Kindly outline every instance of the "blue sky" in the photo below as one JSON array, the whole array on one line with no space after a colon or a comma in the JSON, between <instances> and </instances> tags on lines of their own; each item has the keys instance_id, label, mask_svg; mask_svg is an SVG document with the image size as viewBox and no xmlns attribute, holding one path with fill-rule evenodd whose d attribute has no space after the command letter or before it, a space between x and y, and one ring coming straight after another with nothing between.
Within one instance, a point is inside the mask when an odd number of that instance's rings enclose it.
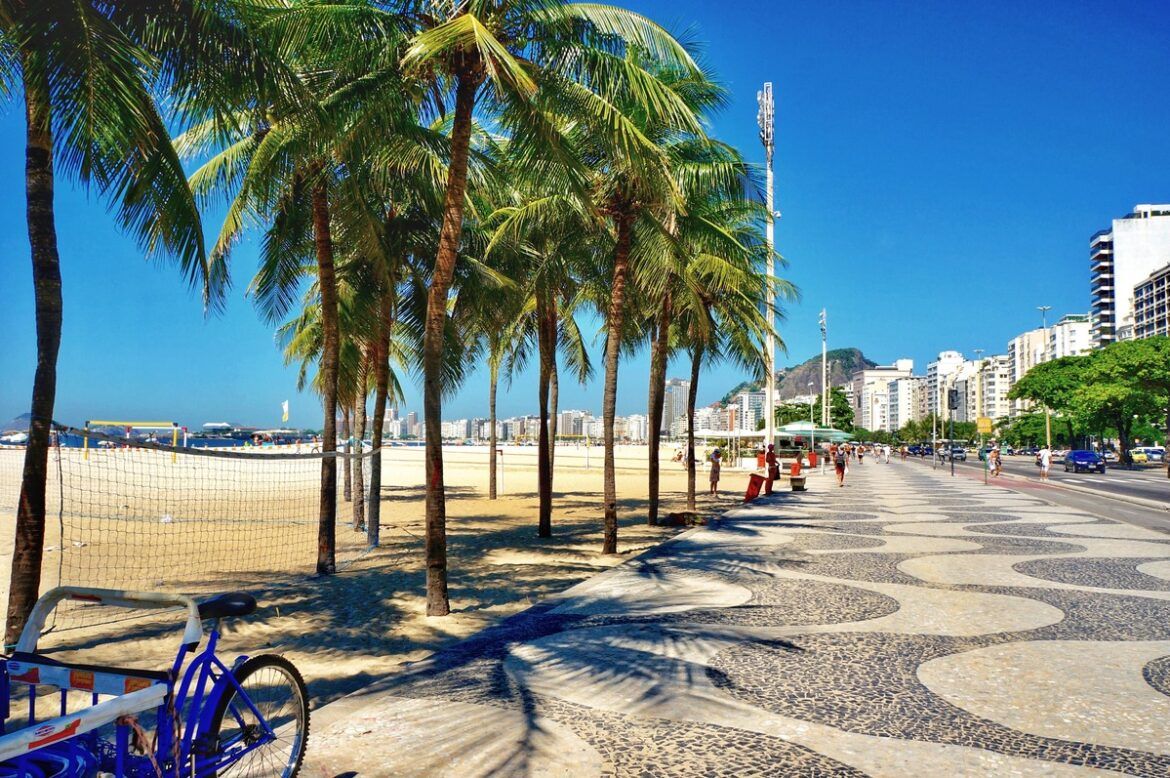
<instances>
[{"instance_id":1,"label":"blue sky","mask_svg":"<svg viewBox=\"0 0 1170 778\"><path fill-rule=\"evenodd\" d=\"M790 352L779 364L798 362L819 351L818 310L829 308L831 347L856 346L879 362L909 355L919 370L941 349L1002 351L1013 334L1038 324L1037 304L1053 305L1053 314L1087 310L1087 238L1139 202L1170 202L1170 103L1163 94L1170 77L1170 8L1163 2L783 2L636 1L628 5L705 42L704 57L731 91L731 104L715 121L714 132L758 161L755 94L763 80L774 81L777 99L778 248L792 263L785 273L803 292L781 327ZM292 424L319 426L319 404L295 391L295 372L283 366L271 333L242 294L256 265L253 241L234 254L235 289L225 314L208 319L173 267L146 263L132 244L117 233L101 205L61 181L56 196L66 307L56 416L67 423L102 417L276 423L281 400L290 399ZM9 183L0 198L0 422L26 410L35 360L32 297L23 198L23 115L12 105L0 119L0 179ZM619 413L644 412L648 358L644 354L623 364L619 393ZM451 418L486 413L486 376L478 373L445 408ZM535 411L535 381L520 375L499 402L502 415ZM711 402L741 378L733 368L715 368L701 379L700 402ZM561 385L561 406L600 409L600 379L588 387ZM407 409L420 409L419 381L407 381Z\"/></svg>"}]
</instances>

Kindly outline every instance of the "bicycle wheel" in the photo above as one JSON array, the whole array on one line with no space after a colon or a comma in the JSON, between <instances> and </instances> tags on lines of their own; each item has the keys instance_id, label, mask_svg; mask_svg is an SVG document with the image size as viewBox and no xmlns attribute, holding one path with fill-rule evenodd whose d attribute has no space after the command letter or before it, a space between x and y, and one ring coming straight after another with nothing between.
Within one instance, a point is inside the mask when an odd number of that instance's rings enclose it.
<instances>
[{"instance_id":1,"label":"bicycle wheel","mask_svg":"<svg viewBox=\"0 0 1170 778\"><path fill-rule=\"evenodd\" d=\"M245 778L252 776L291 778L299 773L309 734L309 714L307 690L304 681L294 665L282 656L268 654L253 657L245 661L235 672L236 679L246 696L260 713L275 734L275 740L257 746L234 761L220 768L216 774L220 778ZM232 688L219 699L212 721L211 736L222 750L238 744L251 745L261 740L262 728L255 714L243 699L239 690Z\"/></svg>"}]
</instances>

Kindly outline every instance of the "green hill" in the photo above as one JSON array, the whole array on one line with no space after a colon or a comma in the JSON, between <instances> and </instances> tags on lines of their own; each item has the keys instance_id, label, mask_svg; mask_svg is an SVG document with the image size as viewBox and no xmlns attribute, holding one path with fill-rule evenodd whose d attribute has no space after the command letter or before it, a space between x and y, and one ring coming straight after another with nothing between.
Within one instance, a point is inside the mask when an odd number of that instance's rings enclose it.
<instances>
[{"instance_id":1,"label":"green hill","mask_svg":"<svg viewBox=\"0 0 1170 778\"><path fill-rule=\"evenodd\" d=\"M795 366L777 370L778 393L781 400L789 399L796 396L808 394L808 383L812 380L814 393L821 392L821 355L817 355ZM876 363L869 359L857 348L842 348L828 351L826 357L828 368L829 386L844 385L857 370L876 366ZM735 386L724 395L720 402L725 405L737 394L743 391L758 391L763 388L760 382L744 381Z\"/></svg>"}]
</instances>

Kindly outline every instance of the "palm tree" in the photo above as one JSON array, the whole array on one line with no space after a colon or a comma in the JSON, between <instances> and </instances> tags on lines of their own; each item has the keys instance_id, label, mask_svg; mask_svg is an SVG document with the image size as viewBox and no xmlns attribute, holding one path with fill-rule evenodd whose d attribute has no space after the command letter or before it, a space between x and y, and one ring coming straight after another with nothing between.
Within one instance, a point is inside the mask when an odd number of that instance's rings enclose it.
<instances>
[{"instance_id":1,"label":"palm tree","mask_svg":"<svg viewBox=\"0 0 1170 778\"><path fill-rule=\"evenodd\" d=\"M340 226L334 212L338 193L349 179L368 174L362 145L371 134L413 131L414 113L403 108L410 101L401 81L387 76L371 83L368 72L397 57L397 27L389 16L361 6L298 4L249 6L248 20L255 35L268 43L268 56L280 66L268 80L228 82L220 87L234 111L189 111L198 121L177 141L191 155L215 154L191 176L192 187L201 196L224 193L231 204L211 257L213 271L222 273L233 245L250 223L265 225L261 264L253 289L261 315L274 324L285 318L296 304L302 263L310 257L315 261L322 330L320 377L324 415L319 516L317 573L334 573L337 484L337 434L339 354L337 254L333 233ZM365 31L345 46L337 46L338 25L360 19Z\"/></svg>"},{"instance_id":2,"label":"palm tree","mask_svg":"<svg viewBox=\"0 0 1170 778\"><path fill-rule=\"evenodd\" d=\"M6 643L16 640L39 593L44 534L47 455L55 402L57 357L60 345L63 301L53 195L58 170L107 199L118 223L149 253L175 258L189 283L201 286L206 304L215 308L221 300L224 279L208 272L199 215L150 87L159 83L179 97L197 88L223 62L218 78L239 78L261 67L248 41L225 14L225 4L196 2L180 4L150 0L133 4L54 0L35 3L12 0L0 4L0 65L9 83L21 86L26 120L26 204L36 306L37 364L33 384L29 436L22 475L11 576Z\"/></svg>"},{"instance_id":3,"label":"palm tree","mask_svg":"<svg viewBox=\"0 0 1170 778\"><path fill-rule=\"evenodd\" d=\"M762 310L766 299L767 283L760 268L770 252L758 228L767 215L758 198L744 192L738 196L724 187L688 187L687 215L680 220L680 243L693 258L686 268L686 276L675 299L676 324L679 341L690 355L691 369L687 414L688 509L695 508L695 485L694 418L701 367L724 359L730 359L749 371L760 373L763 363L762 341L769 328ZM797 298L796 287L784 280L775 278L772 285L778 301ZM741 162L730 160L730 168L743 167Z\"/></svg>"},{"instance_id":4,"label":"palm tree","mask_svg":"<svg viewBox=\"0 0 1170 778\"><path fill-rule=\"evenodd\" d=\"M459 254L463 226L472 120L482 88L502 125L512 129L513 139L533 162L568 156L547 110L554 103L573 114L590 111L597 120L612 117L613 108L572 73L599 75L609 48L634 42L655 57L692 59L673 38L645 18L619 8L592 4L567 4L550 0L488 0L441 7L427 0L401 3L419 27L402 62L414 73L434 75L435 85L452 95L454 105L450 159L438 248L429 283L423 355L424 411L426 434L427 615L448 614L444 484L441 440L442 390L441 377L447 304ZM634 143L639 140L623 132L623 140Z\"/></svg>"},{"instance_id":5,"label":"palm tree","mask_svg":"<svg viewBox=\"0 0 1170 778\"><path fill-rule=\"evenodd\" d=\"M540 421L538 440L538 537L551 537L552 494L557 410L558 352L563 350L579 381L586 382L592 370L584 341L572 313L579 304L577 281L582 260L592 259L586 238L595 228L580 199L562 194L548 194L556 189L545 170L539 182L527 182L529 190L515 192L519 204L499 208L489 220L497 225L487 251L489 255L505 253L512 259L510 272L520 286L520 303L508 328L507 340L511 343L508 372L522 367L528 356L527 343L536 340L538 356L538 406ZM517 169L508 177L524 181L524 173Z\"/></svg>"}]
</instances>

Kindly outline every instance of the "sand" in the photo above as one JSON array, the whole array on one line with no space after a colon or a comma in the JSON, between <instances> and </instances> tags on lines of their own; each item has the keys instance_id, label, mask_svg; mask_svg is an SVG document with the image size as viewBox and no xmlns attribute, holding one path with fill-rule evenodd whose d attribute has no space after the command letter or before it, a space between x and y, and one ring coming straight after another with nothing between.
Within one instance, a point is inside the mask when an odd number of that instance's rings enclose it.
<instances>
[{"instance_id":1,"label":"sand","mask_svg":"<svg viewBox=\"0 0 1170 778\"><path fill-rule=\"evenodd\" d=\"M367 551L364 534L350 529L351 503L338 497L338 575L322 578L311 576L316 556L319 460L281 460L259 453L247 459L179 456L150 451L93 451L86 460L78 449L52 453L44 587L63 581L79 585L173 591L201 595L238 588L254 593L262 604L256 615L224 623L224 655L275 651L287 654L306 676L315 704L332 699L489 625L673 535L679 528L646 527L646 447L630 446L618 449L619 555L601 555L602 451L569 445L557 447L552 539L536 537L536 448L504 447L500 499L489 501L486 447L450 447L445 453L451 616L425 617L423 547L424 471L422 450L397 448L384 451L381 546ZM157 668L170 662L177 644L176 617L97 624L94 610L63 612L45 647L70 648L90 662ZM16 499L23 451L0 449L0 600L6 607ZM662 452L662 513L685 510L685 474L668 445ZM709 515L734 503L747 478L724 465L723 497L699 496L699 511ZM698 473L699 492L707 488L707 473Z\"/></svg>"}]
</instances>

